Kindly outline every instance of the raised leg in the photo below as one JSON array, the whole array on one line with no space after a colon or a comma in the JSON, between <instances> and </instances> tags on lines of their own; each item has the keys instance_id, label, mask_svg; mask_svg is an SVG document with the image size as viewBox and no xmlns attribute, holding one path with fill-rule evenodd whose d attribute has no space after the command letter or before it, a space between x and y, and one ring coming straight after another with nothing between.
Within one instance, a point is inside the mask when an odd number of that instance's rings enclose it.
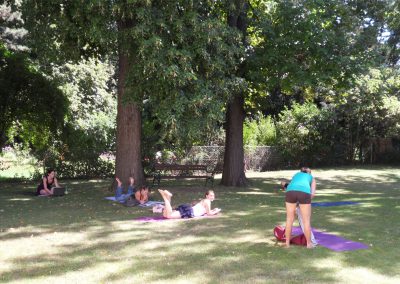
<instances>
[{"instance_id":1,"label":"raised leg","mask_svg":"<svg viewBox=\"0 0 400 284\"><path fill-rule=\"evenodd\" d=\"M163 216L166 218L170 218L170 217L172 214L173 210L171 204L171 198L172 194L168 192L170 194L167 194L165 190L158 189L158 190L162 197L164 201L165 206L164 207L163 212Z\"/></svg>"}]
</instances>

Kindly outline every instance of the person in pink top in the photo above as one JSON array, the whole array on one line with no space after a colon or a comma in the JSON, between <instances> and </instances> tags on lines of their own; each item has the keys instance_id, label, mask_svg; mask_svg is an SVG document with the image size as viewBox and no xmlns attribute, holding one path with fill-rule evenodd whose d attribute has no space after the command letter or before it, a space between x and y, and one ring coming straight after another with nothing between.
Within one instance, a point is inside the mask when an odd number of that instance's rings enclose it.
<instances>
[{"instance_id":1,"label":"person in pink top","mask_svg":"<svg viewBox=\"0 0 400 284\"><path fill-rule=\"evenodd\" d=\"M205 198L200 201L194 205L188 204L184 204L180 205L175 209L172 208L171 201L172 194L167 190L158 189L164 200L165 204L163 211L163 217L170 219L190 218L199 217L205 215L216 215L222 210L218 208L211 209L211 203L215 198L214 191L208 190L205 194Z\"/></svg>"}]
</instances>

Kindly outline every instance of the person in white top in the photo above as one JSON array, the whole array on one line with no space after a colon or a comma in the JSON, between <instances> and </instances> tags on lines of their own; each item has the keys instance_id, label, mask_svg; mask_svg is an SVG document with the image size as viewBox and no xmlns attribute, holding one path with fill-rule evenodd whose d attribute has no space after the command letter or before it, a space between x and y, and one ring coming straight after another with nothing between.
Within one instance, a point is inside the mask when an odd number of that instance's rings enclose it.
<instances>
[{"instance_id":1,"label":"person in white top","mask_svg":"<svg viewBox=\"0 0 400 284\"><path fill-rule=\"evenodd\" d=\"M218 208L211 209L211 202L215 199L215 195L213 190L208 190L205 194L205 198L200 201L193 206L190 204L184 204L180 205L175 209L172 208L171 201L172 194L167 190L158 189L165 202L165 206L163 210L163 217L170 219L190 218L199 217L205 215L216 215L222 210Z\"/></svg>"}]
</instances>

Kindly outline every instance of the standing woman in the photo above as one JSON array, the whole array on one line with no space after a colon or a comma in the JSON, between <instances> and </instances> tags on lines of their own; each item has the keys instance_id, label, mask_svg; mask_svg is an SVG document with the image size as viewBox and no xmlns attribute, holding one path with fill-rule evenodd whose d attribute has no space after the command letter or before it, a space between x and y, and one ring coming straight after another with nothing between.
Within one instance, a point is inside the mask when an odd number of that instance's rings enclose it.
<instances>
[{"instance_id":1,"label":"standing woman","mask_svg":"<svg viewBox=\"0 0 400 284\"><path fill-rule=\"evenodd\" d=\"M285 199L286 203L286 211L287 215L286 222L286 227L285 231L286 235L286 247L290 247L290 242L293 223L295 218L297 202L299 205L301 214L303 218L304 228L304 234L306 238L307 242L307 248L312 248L313 246L311 239L311 199L314 197L316 189L316 182L311 173L310 168L306 167L302 167L300 171L293 176L288 186L287 186Z\"/></svg>"},{"instance_id":2,"label":"standing woman","mask_svg":"<svg viewBox=\"0 0 400 284\"><path fill-rule=\"evenodd\" d=\"M39 195L48 196L53 194L53 187L60 187L60 185L59 185L56 177L55 176L55 170L53 169L48 169L40 184L38 185L36 194Z\"/></svg>"}]
</instances>

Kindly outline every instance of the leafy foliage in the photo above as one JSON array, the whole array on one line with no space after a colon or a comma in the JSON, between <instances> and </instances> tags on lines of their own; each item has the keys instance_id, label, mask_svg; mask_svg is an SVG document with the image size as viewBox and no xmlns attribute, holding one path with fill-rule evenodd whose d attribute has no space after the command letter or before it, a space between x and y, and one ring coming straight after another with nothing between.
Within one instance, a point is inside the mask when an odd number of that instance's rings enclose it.
<instances>
[{"instance_id":1,"label":"leafy foliage","mask_svg":"<svg viewBox=\"0 0 400 284\"><path fill-rule=\"evenodd\" d=\"M129 90L135 98L143 99L151 110L151 115L157 122L163 140L172 141L177 145L185 146L194 144L198 141L210 140L211 135L218 127L218 122L223 120L223 109L227 99L234 90L242 88L243 81L234 75L242 53L239 35L228 27L212 14L205 15L198 4L183 1L177 5L173 2L153 9L142 9L143 19L135 28L142 32L136 36L135 47L138 51L128 79Z\"/></svg>"},{"instance_id":2,"label":"leafy foliage","mask_svg":"<svg viewBox=\"0 0 400 284\"><path fill-rule=\"evenodd\" d=\"M28 60L24 54L16 53L7 50L4 46L0 46L0 115L2 118L0 124L0 130L3 135L9 131L9 137L19 136L25 143L30 143L35 147L41 148L48 143L52 136L57 136L60 128L63 124L68 105L67 101L63 94L55 84L34 69L34 65ZM2 137L2 143L6 143L6 137Z\"/></svg>"},{"instance_id":3,"label":"leafy foliage","mask_svg":"<svg viewBox=\"0 0 400 284\"><path fill-rule=\"evenodd\" d=\"M15 1L11 1L9 4L10 1L6 1L0 5L0 41L4 44L7 49L14 51L25 51L28 49L24 44L24 38L27 32L23 27L23 24L21 12L18 10L19 4L19 0Z\"/></svg>"},{"instance_id":4,"label":"leafy foliage","mask_svg":"<svg viewBox=\"0 0 400 284\"><path fill-rule=\"evenodd\" d=\"M264 118L262 115L257 119L246 119L243 130L244 134L244 145L256 146L265 145L271 146L275 145L276 141L276 132L275 125L273 119L269 116Z\"/></svg>"},{"instance_id":5,"label":"leafy foliage","mask_svg":"<svg viewBox=\"0 0 400 284\"><path fill-rule=\"evenodd\" d=\"M250 59L248 77L253 83L254 88L251 95L252 104L261 105L268 114L276 115L285 106L290 105L292 99L301 103L312 97L316 89L326 86L337 90L347 88L354 81L354 75L364 71L372 64L381 62L378 53L378 39L383 23L383 13L385 9L385 1L326 1L305 0L301 1L254 1L258 8L253 10L253 16L254 20L250 35L254 51Z\"/></svg>"},{"instance_id":6,"label":"leafy foliage","mask_svg":"<svg viewBox=\"0 0 400 284\"><path fill-rule=\"evenodd\" d=\"M230 94L243 87L244 81L234 75L244 51L240 37L236 31L226 26L218 12L218 4L211 1L82 1L71 1L49 5L46 1L30 0L23 3L23 17L29 32L28 39L29 45L45 67L47 62L64 62L70 60L78 61L82 58L95 57L111 58L115 63L117 55L128 58L129 73L125 81L119 82L124 91L124 102L138 104L140 110L145 110L144 118L152 120L144 122L146 131L153 128L160 138L147 140L143 143L162 140L177 145L184 146L211 139L214 131L220 127L219 121L223 120L223 107Z\"/></svg>"},{"instance_id":7,"label":"leafy foliage","mask_svg":"<svg viewBox=\"0 0 400 284\"><path fill-rule=\"evenodd\" d=\"M278 144L286 159L293 164L305 163L314 164L338 164L369 161L372 154L371 146L377 138L399 138L400 105L399 94L399 72L388 69L371 69L368 74L358 77L354 86L350 89L333 97L336 101L319 108L314 103L293 104L291 109L286 109L280 114L277 124L277 134ZM375 157L375 161L382 160L381 157Z\"/></svg>"},{"instance_id":8,"label":"leafy foliage","mask_svg":"<svg viewBox=\"0 0 400 284\"><path fill-rule=\"evenodd\" d=\"M102 154L108 153L115 149L115 127L116 113L115 84L113 80L114 71L111 65L97 60L92 59L90 60L83 60L78 64L68 63L54 68L53 75L56 80L61 84L60 88L68 98L70 105L65 124L60 140L55 142L51 148L45 153L39 154L46 157L46 164L56 166L60 176L77 177L110 176L114 169L113 162L106 159L101 159Z\"/></svg>"}]
</instances>

